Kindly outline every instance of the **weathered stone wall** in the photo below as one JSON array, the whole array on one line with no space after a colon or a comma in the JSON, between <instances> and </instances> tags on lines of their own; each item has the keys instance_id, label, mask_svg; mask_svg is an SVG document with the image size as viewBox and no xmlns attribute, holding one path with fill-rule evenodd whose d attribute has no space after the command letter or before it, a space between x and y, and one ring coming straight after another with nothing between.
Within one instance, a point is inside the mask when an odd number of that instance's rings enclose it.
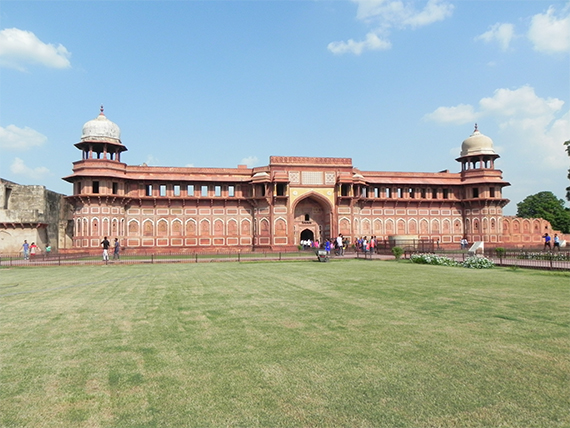
<instances>
[{"instance_id":1,"label":"weathered stone wall","mask_svg":"<svg viewBox=\"0 0 570 428\"><path fill-rule=\"evenodd\" d=\"M22 185L0 178L0 252L4 254L20 252L23 240L36 243L43 252L48 242L54 251L66 246L70 246L71 234L68 228L68 221L71 217L71 207L61 194L48 190L44 186L36 185Z\"/></svg>"}]
</instances>

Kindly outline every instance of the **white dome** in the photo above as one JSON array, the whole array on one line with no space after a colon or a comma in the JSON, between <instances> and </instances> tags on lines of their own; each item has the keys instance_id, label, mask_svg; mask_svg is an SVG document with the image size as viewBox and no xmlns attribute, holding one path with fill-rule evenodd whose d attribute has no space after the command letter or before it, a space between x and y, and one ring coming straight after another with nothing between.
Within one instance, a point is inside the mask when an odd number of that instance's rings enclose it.
<instances>
[{"instance_id":1,"label":"white dome","mask_svg":"<svg viewBox=\"0 0 570 428\"><path fill-rule=\"evenodd\" d=\"M81 141L107 141L120 143L120 128L113 122L107 119L103 112L103 107L101 107L101 111L98 117L85 123L83 127Z\"/></svg>"},{"instance_id":2,"label":"white dome","mask_svg":"<svg viewBox=\"0 0 570 428\"><path fill-rule=\"evenodd\" d=\"M461 156L465 156L477 154L496 154L493 148L493 143L492 139L479 132L475 124L475 129L473 133L468 138L463 141L461 149Z\"/></svg>"}]
</instances>

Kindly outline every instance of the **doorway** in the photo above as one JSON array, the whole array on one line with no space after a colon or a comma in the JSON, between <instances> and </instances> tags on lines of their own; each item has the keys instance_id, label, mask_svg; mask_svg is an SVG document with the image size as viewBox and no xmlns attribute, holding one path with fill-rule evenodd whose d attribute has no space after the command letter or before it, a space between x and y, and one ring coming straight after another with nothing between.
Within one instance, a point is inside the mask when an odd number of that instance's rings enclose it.
<instances>
[{"instance_id":1,"label":"doorway","mask_svg":"<svg viewBox=\"0 0 570 428\"><path fill-rule=\"evenodd\" d=\"M305 241L310 239L313 243L314 239L314 234L312 230L308 229L304 229L301 233L300 238L301 241Z\"/></svg>"}]
</instances>

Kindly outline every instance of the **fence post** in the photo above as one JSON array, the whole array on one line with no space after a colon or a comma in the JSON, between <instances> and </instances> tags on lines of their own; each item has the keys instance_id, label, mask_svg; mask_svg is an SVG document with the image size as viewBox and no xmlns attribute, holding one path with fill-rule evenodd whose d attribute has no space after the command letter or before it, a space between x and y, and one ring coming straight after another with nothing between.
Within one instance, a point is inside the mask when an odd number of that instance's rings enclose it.
<instances>
[{"instance_id":1,"label":"fence post","mask_svg":"<svg viewBox=\"0 0 570 428\"><path fill-rule=\"evenodd\" d=\"M61 266L61 256L62 255L58 254L58 266Z\"/></svg>"},{"instance_id":2,"label":"fence post","mask_svg":"<svg viewBox=\"0 0 570 428\"><path fill-rule=\"evenodd\" d=\"M279 253L279 261L281 261L281 250Z\"/></svg>"},{"instance_id":3,"label":"fence post","mask_svg":"<svg viewBox=\"0 0 570 428\"><path fill-rule=\"evenodd\" d=\"M240 262L241 251L240 253L238 250L238 262Z\"/></svg>"},{"instance_id":4,"label":"fence post","mask_svg":"<svg viewBox=\"0 0 570 428\"><path fill-rule=\"evenodd\" d=\"M151 264L155 263L154 262L154 254L151 254Z\"/></svg>"},{"instance_id":5,"label":"fence post","mask_svg":"<svg viewBox=\"0 0 570 428\"><path fill-rule=\"evenodd\" d=\"M196 251L195 256L195 263L198 263L198 255Z\"/></svg>"}]
</instances>

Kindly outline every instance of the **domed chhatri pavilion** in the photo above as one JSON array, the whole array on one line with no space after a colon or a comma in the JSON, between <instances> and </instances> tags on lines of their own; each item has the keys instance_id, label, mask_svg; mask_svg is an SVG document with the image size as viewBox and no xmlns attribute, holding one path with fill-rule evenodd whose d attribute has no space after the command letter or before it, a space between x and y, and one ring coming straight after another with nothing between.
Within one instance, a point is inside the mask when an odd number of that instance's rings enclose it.
<instances>
[{"instance_id":1,"label":"domed chhatri pavilion","mask_svg":"<svg viewBox=\"0 0 570 428\"><path fill-rule=\"evenodd\" d=\"M351 158L271 156L268 166L252 168L240 165L235 168L156 167L142 165L128 165L121 161L121 154L128 150L121 141L119 127L105 117L102 107L99 116L84 125L80 142L74 145L82 152L82 159L73 163L73 174L63 179L73 184L73 195L66 197L73 207L73 249L98 249L103 236L118 237L122 245L132 250L172 250L210 251L221 248L249 251L261 249L286 250L294 248L304 239L321 240L341 234L351 241L360 236L375 236L382 241L396 237L431 240L443 247L450 246L457 248L463 236L470 242L483 241L497 245L503 242L503 208L509 201L502 196L502 188L509 185L494 164L499 155L494 151L492 140L477 130L463 142L458 162L462 165L459 173L444 171L434 173L361 171L353 166Z\"/></svg>"}]
</instances>

